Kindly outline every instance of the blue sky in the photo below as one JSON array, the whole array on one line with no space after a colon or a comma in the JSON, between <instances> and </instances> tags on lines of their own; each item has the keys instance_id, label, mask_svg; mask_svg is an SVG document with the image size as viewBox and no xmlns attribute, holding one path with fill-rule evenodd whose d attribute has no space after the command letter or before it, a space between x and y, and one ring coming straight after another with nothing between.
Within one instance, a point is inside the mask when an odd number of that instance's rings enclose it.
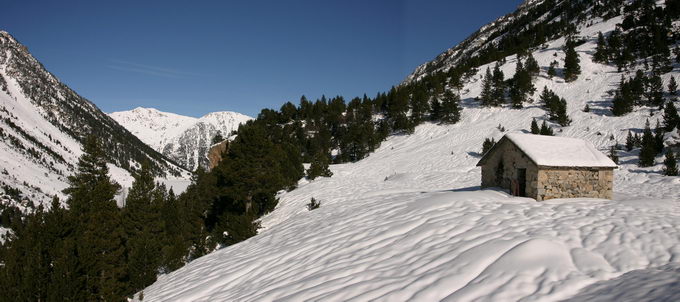
<instances>
[{"instance_id":1,"label":"blue sky","mask_svg":"<svg viewBox=\"0 0 680 302\"><path fill-rule=\"evenodd\" d=\"M365 94L372 96L401 82L414 68L459 42L483 25L515 9L522 0L488 0L466 1L449 0L341 1L298 0L284 1L56 1L9 0L0 11L0 29L7 31L29 48L33 55L66 84L107 112L126 110L141 106L192 116L200 116L209 112L227 110L255 115L263 108L278 108L286 101L297 103L302 94L313 100L324 94L328 96L342 95L348 98Z\"/></svg>"}]
</instances>

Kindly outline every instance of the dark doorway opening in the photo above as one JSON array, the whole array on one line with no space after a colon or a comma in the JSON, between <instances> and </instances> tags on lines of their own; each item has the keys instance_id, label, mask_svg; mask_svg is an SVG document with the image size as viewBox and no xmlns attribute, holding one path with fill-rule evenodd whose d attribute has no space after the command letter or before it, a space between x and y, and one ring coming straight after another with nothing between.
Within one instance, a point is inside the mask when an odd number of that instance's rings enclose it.
<instances>
[{"instance_id":1,"label":"dark doorway opening","mask_svg":"<svg viewBox=\"0 0 680 302\"><path fill-rule=\"evenodd\" d=\"M517 169L517 173L518 191L517 190L518 196L525 197L526 197L526 169Z\"/></svg>"}]
</instances>

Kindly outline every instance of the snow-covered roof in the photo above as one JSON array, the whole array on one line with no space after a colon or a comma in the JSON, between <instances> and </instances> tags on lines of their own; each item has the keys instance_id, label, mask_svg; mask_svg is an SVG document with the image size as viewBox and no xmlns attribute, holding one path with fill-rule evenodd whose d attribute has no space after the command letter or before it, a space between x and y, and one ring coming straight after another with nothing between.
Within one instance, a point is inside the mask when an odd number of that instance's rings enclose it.
<instances>
[{"instance_id":1,"label":"snow-covered roof","mask_svg":"<svg viewBox=\"0 0 680 302\"><path fill-rule=\"evenodd\" d=\"M511 141L521 150L538 166L557 167L607 167L616 168L617 166L612 160L594 147L590 142L580 139L574 138L539 135L519 133L510 133L505 135L505 138ZM493 152L488 152L480 162L481 165L485 159Z\"/></svg>"}]
</instances>

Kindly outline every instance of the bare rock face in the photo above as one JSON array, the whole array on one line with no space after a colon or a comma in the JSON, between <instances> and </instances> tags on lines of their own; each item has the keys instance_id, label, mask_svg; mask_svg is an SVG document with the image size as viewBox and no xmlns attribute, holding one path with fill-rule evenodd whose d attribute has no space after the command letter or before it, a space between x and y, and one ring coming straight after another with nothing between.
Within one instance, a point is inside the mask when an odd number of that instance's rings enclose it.
<instances>
[{"instance_id":1,"label":"bare rock face","mask_svg":"<svg viewBox=\"0 0 680 302\"><path fill-rule=\"evenodd\" d=\"M209 151L207 156L209 161L209 170L211 170L219 164L219 163L222 159L222 155L228 150L229 144L229 140L225 140L210 147Z\"/></svg>"}]
</instances>

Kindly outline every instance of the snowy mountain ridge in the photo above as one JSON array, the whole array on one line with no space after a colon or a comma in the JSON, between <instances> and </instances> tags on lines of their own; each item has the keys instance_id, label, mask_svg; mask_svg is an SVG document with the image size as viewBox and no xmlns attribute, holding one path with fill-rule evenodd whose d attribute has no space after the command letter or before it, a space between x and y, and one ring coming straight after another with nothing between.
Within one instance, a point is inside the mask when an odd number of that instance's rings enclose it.
<instances>
[{"instance_id":1,"label":"snowy mountain ridge","mask_svg":"<svg viewBox=\"0 0 680 302\"><path fill-rule=\"evenodd\" d=\"M143 143L90 102L73 91L45 69L29 52L27 48L8 33L3 31L0 36L0 201L13 204L30 201L37 203L48 203L54 195L65 201L62 191L67 185L67 176L72 174L81 154L81 143L86 135L93 134L100 138L106 150L112 176L121 183L128 183L131 177L129 172L143 161L149 161L156 175L162 176L187 178L187 171Z\"/></svg>"},{"instance_id":2,"label":"snowy mountain ridge","mask_svg":"<svg viewBox=\"0 0 680 302\"><path fill-rule=\"evenodd\" d=\"M236 112L226 111L209 113L200 118L189 117L172 113L162 112L156 109L139 107L132 110L110 113L111 117L126 128L141 140L159 152L172 159L181 165L192 171L200 166L208 168L208 161L207 156L213 137L219 133L226 138L242 124L253 118Z\"/></svg>"}]
</instances>

